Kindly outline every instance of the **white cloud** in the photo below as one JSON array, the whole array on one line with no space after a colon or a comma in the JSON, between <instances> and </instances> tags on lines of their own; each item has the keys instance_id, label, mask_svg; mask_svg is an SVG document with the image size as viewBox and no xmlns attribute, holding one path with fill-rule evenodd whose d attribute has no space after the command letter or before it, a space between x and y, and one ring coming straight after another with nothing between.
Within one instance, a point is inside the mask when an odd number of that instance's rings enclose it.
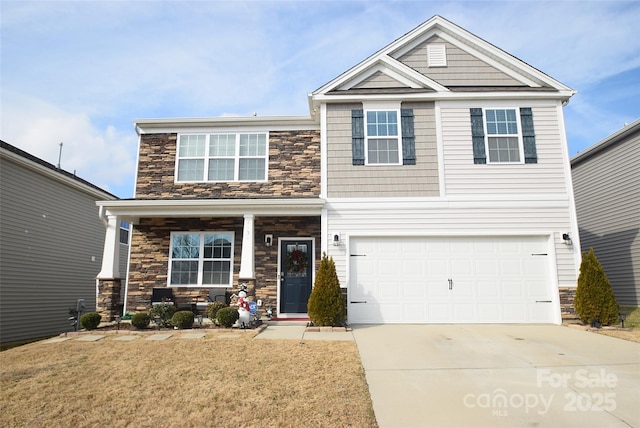
<instances>
[{"instance_id":1,"label":"white cloud","mask_svg":"<svg viewBox=\"0 0 640 428\"><path fill-rule=\"evenodd\" d=\"M4 93L2 103L11 105L11 109L3 109L0 128L2 140L57 166L60 153L59 143L63 143L60 165L63 170L74 172L78 176L120 197L131 197L133 192L132 186L137 148L137 137L133 131L122 133L112 126L108 126L102 129L96 127L85 113L66 111L41 100L22 96L18 98L9 93Z\"/></svg>"}]
</instances>

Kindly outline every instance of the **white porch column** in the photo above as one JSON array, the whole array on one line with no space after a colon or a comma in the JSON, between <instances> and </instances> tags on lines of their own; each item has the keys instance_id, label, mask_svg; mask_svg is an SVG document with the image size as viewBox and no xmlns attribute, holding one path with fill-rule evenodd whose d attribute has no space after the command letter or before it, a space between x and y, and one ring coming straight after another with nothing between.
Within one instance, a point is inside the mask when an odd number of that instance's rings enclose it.
<instances>
[{"instance_id":1,"label":"white porch column","mask_svg":"<svg viewBox=\"0 0 640 428\"><path fill-rule=\"evenodd\" d=\"M239 275L239 279L255 279L254 260L254 214L245 214L244 216L243 237L242 242L241 259Z\"/></svg>"},{"instance_id":2,"label":"white porch column","mask_svg":"<svg viewBox=\"0 0 640 428\"><path fill-rule=\"evenodd\" d=\"M97 277L99 279L109 279L120 278L119 266L120 234L120 224L118 216L107 214L106 216L106 228L101 270Z\"/></svg>"}]
</instances>

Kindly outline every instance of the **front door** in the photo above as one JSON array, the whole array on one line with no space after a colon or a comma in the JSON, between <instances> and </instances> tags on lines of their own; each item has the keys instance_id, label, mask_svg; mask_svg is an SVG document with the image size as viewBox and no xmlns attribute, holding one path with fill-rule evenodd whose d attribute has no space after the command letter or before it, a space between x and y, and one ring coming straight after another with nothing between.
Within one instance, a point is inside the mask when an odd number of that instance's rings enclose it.
<instances>
[{"instance_id":1,"label":"front door","mask_svg":"<svg viewBox=\"0 0 640 428\"><path fill-rule=\"evenodd\" d=\"M312 284L312 275L313 255L312 240L303 239L297 240L281 240L280 245L281 262L280 267L280 313L307 313L307 303L311 292Z\"/></svg>"}]
</instances>

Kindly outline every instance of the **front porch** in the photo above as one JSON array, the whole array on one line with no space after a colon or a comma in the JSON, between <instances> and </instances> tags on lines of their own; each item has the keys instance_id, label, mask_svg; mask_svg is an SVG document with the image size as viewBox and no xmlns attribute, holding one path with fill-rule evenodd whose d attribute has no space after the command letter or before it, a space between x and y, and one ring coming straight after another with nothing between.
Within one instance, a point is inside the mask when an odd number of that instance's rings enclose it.
<instances>
[{"instance_id":1,"label":"front porch","mask_svg":"<svg viewBox=\"0 0 640 428\"><path fill-rule=\"evenodd\" d=\"M248 300L257 302L263 312L271 306L275 318L306 317L306 302L308 295L298 295L296 287L307 287L310 294L316 264L320 261L322 249L321 211L322 201L318 199L302 199L293 204L290 200L277 205L270 199L257 209L256 201L235 201L235 209L226 201L218 206L210 206L208 217L198 210L158 210L158 201L114 201L123 205L104 209L107 227L103 268L98 277L98 310L105 321L110 321L119 311L117 304L122 299L124 303L123 313L147 311L151 308L153 289L171 288L175 303L180 308L205 311L212 294L222 296L227 304L231 295L238 292L240 284L247 284ZM172 236L176 234L199 234L223 231L230 237L231 273L225 285L196 284L183 284L170 274L172 251ZM119 277L120 269L116 252L109 243L118 242L119 224L121 219L134 224L131 234L128 277ZM298 268L294 275L286 275L293 266L287 265L288 249L299 247L309 254L303 273ZM303 306L285 306L292 298L303 299ZM290 280L294 276L299 278L294 285ZM170 201L166 203L182 202L181 209L186 201ZM300 281L300 277L306 277L306 283ZM135 210L134 202L139 204Z\"/></svg>"}]
</instances>

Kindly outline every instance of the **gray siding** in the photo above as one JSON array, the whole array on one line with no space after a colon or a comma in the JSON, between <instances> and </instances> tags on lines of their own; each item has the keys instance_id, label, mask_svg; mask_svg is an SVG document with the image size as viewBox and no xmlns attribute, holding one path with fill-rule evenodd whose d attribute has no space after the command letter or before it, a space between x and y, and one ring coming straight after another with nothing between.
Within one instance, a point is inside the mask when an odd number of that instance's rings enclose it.
<instances>
[{"instance_id":1,"label":"gray siding","mask_svg":"<svg viewBox=\"0 0 640 428\"><path fill-rule=\"evenodd\" d=\"M17 164L2 157L0 171L1 192L0 215L0 341L5 342L55 335L71 330L68 312L68 307L74 307L78 298L86 299L87 311L95 310L96 288L96 277L101 265L105 229L98 216L95 196Z\"/></svg>"},{"instance_id":2,"label":"gray siding","mask_svg":"<svg viewBox=\"0 0 640 428\"><path fill-rule=\"evenodd\" d=\"M640 126L626 140L611 145L579 162L572 165L572 174L581 245L583 251L587 251L591 246L600 261L611 284L619 304L635 306L640 305Z\"/></svg>"},{"instance_id":3,"label":"gray siding","mask_svg":"<svg viewBox=\"0 0 640 428\"><path fill-rule=\"evenodd\" d=\"M368 88L403 88L407 86L399 82L387 75L381 72L377 72L357 85L353 87L357 89Z\"/></svg>"},{"instance_id":4,"label":"gray siding","mask_svg":"<svg viewBox=\"0 0 640 428\"><path fill-rule=\"evenodd\" d=\"M434 36L397 59L406 65L411 67L430 78L445 86L520 86L524 84L516 80L494 67L436 36ZM447 67L427 67L427 46L433 43L446 44Z\"/></svg>"},{"instance_id":5,"label":"gray siding","mask_svg":"<svg viewBox=\"0 0 640 428\"><path fill-rule=\"evenodd\" d=\"M414 112L414 123L416 158L416 165L380 166L352 166L351 125L351 109L362 108L362 104L330 104L327 108L327 161L328 197L368 197L437 196L439 191L438 178L438 167L434 105L431 101L421 103L403 103L401 108L412 108Z\"/></svg>"}]
</instances>

